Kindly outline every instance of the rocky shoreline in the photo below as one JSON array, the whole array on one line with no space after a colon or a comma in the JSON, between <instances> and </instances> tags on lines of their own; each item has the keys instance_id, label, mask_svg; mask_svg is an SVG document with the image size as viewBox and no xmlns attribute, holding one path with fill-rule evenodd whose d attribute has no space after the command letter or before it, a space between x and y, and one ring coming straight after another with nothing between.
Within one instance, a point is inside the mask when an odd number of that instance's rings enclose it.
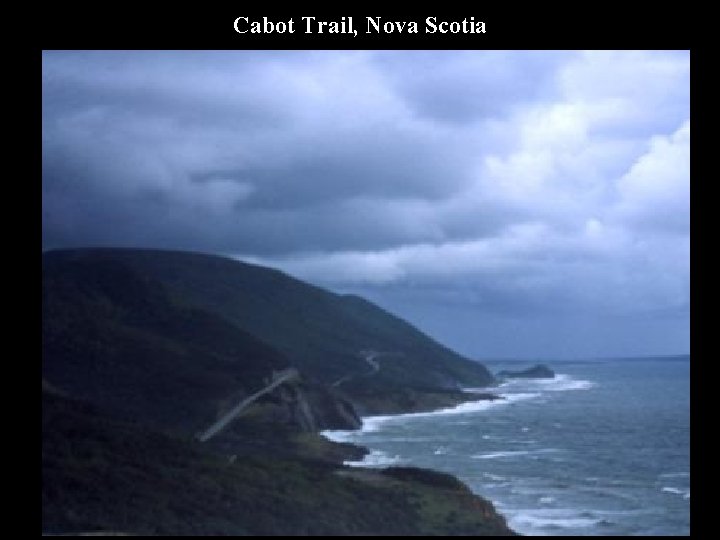
<instances>
[{"instance_id":1,"label":"rocky shoreline","mask_svg":"<svg viewBox=\"0 0 720 540\"><path fill-rule=\"evenodd\" d=\"M44 388L43 395L43 534L113 531L134 535L463 535L494 536L515 534L490 502L476 495L454 477L429 470L403 467L379 471L346 466L341 462L349 458L359 459L368 451L358 446L331 442L315 432L264 422L261 413L237 421L228 432L210 445L105 414L101 409Z\"/></svg>"},{"instance_id":2,"label":"rocky shoreline","mask_svg":"<svg viewBox=\"0 0 720 540\"><path fill-rule=\"evenodd\" d=\"M451 407L480 396L460 392L459 385L483 387L495 381L488 369L442 346L406 322L357 296L334 294L270 269L208 255L152 250L91 249L54 251L43 254L42 528L46 534L106 531L156 535L442 535L447 534L512 535L501 516L464 486L430 471L362 471L342 465L348 458L360 460L368 450L330 442L319 434L324 429L358 429L361 416L426 411Z\"/></svg>"},{"instance_id":3,"label":"rocky shoreline","mask_svg":"<svg viewBox=\"0 0 720 540\"><path fill-rule=\"evenodd\" d=\"M338 441L323 435L331 445L331 448L343 448L332 457L343 460L337 464L343 467L338 473L348 477L364 478L371 482L377 480L378 475L383 475L401 479L411 479L425 483L436 488L440 487L453 489L471 498L473 511L479 511L483 517L499 524L499 530L507 530L498 534L520 535L508 527L505 517L498 513L492 502L477 494L473 493L471 489L457 477L453 475L426 468L389 466L384 468L364 467L359 463L372 451L366 447L352 443ZM489 392L463 392L449 394L453 396L443 401L443 406L430 408L419 405L411 410L406 410L389 413L383 410L383 414L398 415L426 412L433 412L470 402L483 401L492 401L505 398L497 394ZM353 462L348 471L347 462ZM351 430L362 429L362 426Z\"/></svg>"}]
</instances>

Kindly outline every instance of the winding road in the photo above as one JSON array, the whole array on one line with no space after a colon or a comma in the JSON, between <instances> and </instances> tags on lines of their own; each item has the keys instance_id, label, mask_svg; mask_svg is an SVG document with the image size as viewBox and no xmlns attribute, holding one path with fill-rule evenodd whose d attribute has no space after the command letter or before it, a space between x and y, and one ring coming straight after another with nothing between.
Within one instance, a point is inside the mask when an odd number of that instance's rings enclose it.
<instances>
[{"instance_id":1,"label":"winding road","mask_svg":"<svg viewBox=\"0 0 720 540\"><path fill-rule=\"evenodd\" d=\"M263 395L270 392L280 385L291 380L296 379L299 375L298 371L293 367L288 369L274 373L272 378L272 382L255 393L244 399L204 431L196 435L197 439L203 443L221 431L231 422L249 405Z\"/></svg>"},{"instance_id":2,"label":"winding road","mask_svg":"<svg viewBox=\"0 0 720 540\"><path fill-rule=\"evenodd\" d=\"M351 373L342 377L330 385L336 387L348 380L359 377L366 377L374 375L379 371L380 367L379 363L375 360L378 356L401 355L402 353L367 351L360 351L359 356L370 365L371 369L369 372L358 374Z\"/></svg>"},{"instance_id":3,"label":"winding road","mask_svg":"<svg viewBox=\"0 0 720 540\"><path fill-rule=\"evenodd\" d=\"M273 373L272 379L270 383L253 394L245 398L229 411L222 416L205 430L198 433L195 438L201 442L205 442L220 432L230 423L239 416L244 409L260 397L272 391L277 387L284 383L297 378L299 374L295 368L290 368L282 371ZM371 367L370 371L360 374L352 373L344 376L331 384L331 386L336 387L345 382L354 378L371 376L376 374L380 369L380 365L376 358L380 356L385 356L402 355L403 353L392 352L362 351L358 355Z\"/></svg>"}]
</instances>

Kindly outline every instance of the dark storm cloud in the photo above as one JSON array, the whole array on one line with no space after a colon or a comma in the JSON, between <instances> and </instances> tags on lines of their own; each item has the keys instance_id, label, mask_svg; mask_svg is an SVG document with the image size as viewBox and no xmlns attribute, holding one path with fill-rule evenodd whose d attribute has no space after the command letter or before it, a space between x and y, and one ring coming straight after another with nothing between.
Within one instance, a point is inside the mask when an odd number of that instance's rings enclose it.
<instances>
[{"instance_id":1,"label":"dark storm cloud","mask_svg":"<svg viewBox=\"0 0 720 540\"><path fill-rule=\"evenodd\" d=\"M218 231L207 236L223 236L222 248L235 251L251 248L243 224L264 223L268 211L277 210L276 218L297 230L296 213L305 209L310 220L325 223L323 206L359 198L439 200L469 181L468 162L461 135L414 124L412 118L397 118L393 108L402 106L384 88L343 64L363 62L361 57L338 63L321 56L320 67L295 55L281 56L260 54L252 63L246 55L208 54L209 62L200 62L196 55L145 53L46 54L44 73L44 189L46 208L46 240L61 243L62 232L53 225L66 216L49 216L66 205L63 199L75 199L72 221L87 219L85 228L79 224L65 242L117 241L118 222L130 212L147 225L138 241L175 234L178 243L184 246L199 226L190 220L163 218L163 213L200 217ZM336 232L328 231L328 242L310 226L306 234L309 243L280 234L277 246L273 238L265 238L263 251L295 249L336 248ZM113 206L104 227L91 218L108 201ZM358 84L360 99L345 96L347 84ZM365 247L370 244L360 235L349 234L347 239L359 238L348 247ZM412 239L388 229L386 235L389 242ZM358 227L365 230L374 229L360 214ZM375 211L364 215L376 221ZM370 242L388 243L375 236Z\"/></svg>"},{"instance_id":2,"label":"dark storm cloud","mask_svg":"<svg viewBox=\"0 0 720 540\"><path fill-rule=\"evenodd\" d=\"M512 337L508 320L536 320L527 327L548 330L563 317L601 318L624 344L622 316L667 321L670 314L686 326L689 286L689 61L687 52L627 51L46 51L43 56L43 247L114 245L175 248L223 253L278 266L300 277L341 290L357 290L447 336L466 351L483 351L470 322L459 322L451 332L432 313L452 310L487 321L495 315L498 330L509 338L508 352L525 350ZM677 338L679 351L686 347L685 338ZM666 335L685 336L683 328ZM582 341L566 349L582 350Z\"/></svg>"}]
</instances>

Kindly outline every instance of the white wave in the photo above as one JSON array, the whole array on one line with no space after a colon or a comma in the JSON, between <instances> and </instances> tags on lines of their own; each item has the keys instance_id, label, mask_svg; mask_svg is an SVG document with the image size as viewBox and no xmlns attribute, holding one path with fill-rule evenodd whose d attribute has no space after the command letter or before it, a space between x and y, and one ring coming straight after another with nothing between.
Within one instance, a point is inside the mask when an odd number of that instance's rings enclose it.
<instances>
[{"instance_id":1,"label":"white wave","mask_svg":"<svg viewBox=\"0 0 720 540\"><path fill-rule=\"evenodd\" d=\"M362 417L362 426L360 431L364 433L370 433L374 432L378 430L382 424L391 420L405 416L406 415L378 415L376 416Z\"/></svg>"},{"instance_id":2,"label":"white wave","mask_svg":"<svg viewBox=\"0 0 720 540\"><path fill-rule=\"evenodd\" d=\"M433 451L434 455L443 455L447 454L448 450L447 447L446 447L440 446L442 447L438 447L434 452Z\"/></svg>"},{"instance_id":3,"label":"white wave","mask_svg":"<svg viewBox=\"0 0 720 540\"><path fill-rule=\"evenodd\" d=\"M320 432L324 437L336 442L351 442L358 439L360 434L372 433L378 431L382 425L388 422L402 421L409 419L468 414L482 411L510 403L530 399L540 395L536 393L517 393L508 396L504 399L474 401L462 403L456 406L433 411L390 415L379 415L363 417L361 430L327 430Z\"/></svg>"},{"instance_id":4,"label":"white wave","mask_svg":"<svg viewBox=\"0 0 720 540\"><path fill-rule=\"evenodd\" d=\"M518 389L524 391L537 391L548 392L575 390L582 390L594 387L597 384L589 380L575 379L571 376L567 374L556 374L554 378L542 379L513 379L498 386L506 391L512 391Z\"/></svg>"},{"instance_id":5,"label":"white wave","mask_svg":"<svg viewBox=\"0 0 720 540\"><path fill-rule=\"evenodd\" d=\"M690 499L690 488L664 487L662 487L661 491L670 493L682 496L685 499Z\"/></svg>"},{"instance_id":6,"label":"white wave","mask_svg":"<svg viewBox=\"0 0 720 540\"><path fill-rule=\"evenodd\" d=\"M587 512L578 513L577 511L568 509L543 509L539 510L529 509L509 510L505 510L509 516L508 522L511 528L522 534L537 535L550 534L550 530L567 529L583 529L593 527L607 521L591 515Z\"/></svg>"},{"instance_id":7,"label":"white wave","mask_svg":"<svg viewBox=\"0 0 720 540\"><path fill-rule=\"evenodd\" d=\"M595 386L595 382L584 380L567 380L563 381L560 381L556 384L547 388L548 391L557 391L578 390L582 390L589 389Z\"/></svg>"},{"instance_id":8,"label":"white wave","mask_svg":"<svg viewBox=\"0 0 720 540\"><path fill-rule=\"evenodd\" d=\"M659 475L660 478L672 478L685 477L689 477L691 473L687 472L673 472L671 473L664 473Z\"/></svg>"},{"instance_id":9,"label":"white wave","mask_svg":"<svg viewBox=\"0 0 720 540\"><path fill-rule=\"evenodd\" d=\"M548 448L547 449L529 450L522 450L502 451L471 455L470 457L474 459L493 459L518 456L542 454L560 452L560 449Z\"/></svg>"},{"instance_id":10,"label":"white wave","mask_svg":"<svg viewBox=\"0 0 720 540\"><path fill-rule=\"evenodd\" d=\"M542 504L551 504L557 500L553 497L547 496L543 496L539 498L539 503Z\"/></svg>"},{"instance_id":11,"label":"white wave","mask_svg":"<svg viewBox=\"0 0 720 540\"><path fill-rule=\"evenodd\" d=\"M331 441L336 442L342 443L347 442L351 442L354 438L356 432L352 431L344 430L325 430L320 432L320 434Z\"/></svg>"},{"instance_id":12,"label":"white wave","mask_svg":"<svg viewBox=\"0 0 720 540\"><path fill-rule=\"evenodd\" d=\"M432 411L400 414L396 415L380 415L364 417L361 431L365 433L377 431L381 425L387 422L391 422L417 418L425 418L439 416L459 415L479 412L516 402L534 398L541 394L528 392L526 393L518 393L505 396L504 399L490 400L481 400L462 403L456 406Z\"/></svg>"},{"instance_id":13,"label":"white wave","mask_svg":"<svg viewBox=\"0 0 720 540\"><path fill-rule=\"evenodd\" d=\"M482 454L477 454L469 456L474 459L494 459L498 458L511 457L523 455L528 455L531 451L501 451L497 452L494 452Z\"/></svg>"},{"instance_id":14,"label":"white wave","mask_svg":"<svg viewBox=\"0 0 720 540\"><path fill-rule=\"evenodd\" d=\"M522 393L516 393L505 395L503 396L507 402L512 402L525 400L539 397L541 395L536 392L526 392Z\"/></svg>"},{"instance_id":15,"label":"white wave","mask_svg":"<svg viewBox=\"0 0 720 540\"><path fill-rule=\"evenodd\" d=\"M566 518L562 519L554 518L546 518L520 515L515 517L513 521L514 522L527 524L533 527L544 528L582 528L591 527L597 525L602 521L601 519L581 518Z\"/></svg>"},{"instance_id":16,"label":"white wave","mask_svg":"<svg viewBox=\"0 0 720 540\"><path fill-rule=\"evenodd\" d=\"M649 508L639 508L627 510L593 510L593 513L601 516L622 517L634 516L651 515L657 513L657 509L651 507Z\"/></svg>"},{"instance_id":17,"label":"white wave","mask_svg":"<svg viewBox=\"0 0 720 540\"><path fill-rule=\"evenodd\" d=\"M383 442L400 442L404 443L408 442L411 443L420 442L424 443L436 441L437 443L437 437L383 437Z\"/></svg>"},{"instance_id":18,"label":"white wave","mask_svg":"<svg viewBox=\"0 0 720 540\"><path fill-rule=\"evenodd\" d=\"M489 483L483 484L483 488L485 489L496 488L505 488L512 485L510 482L499 482L497 483Z\"/></svg>"},{"instance_id":19,"label":"white wave","mask_svg":"<svg viewBox=\"0 0 720 540\"><path fill-rule=\"evenodd\" d=\"M506 480L506 477L490 473L482 473L485 477L491 480L498 481Z\"/></svg>"},{"instance_id":20,"label":"white wave","mask_svg":"<svg viewBox=\"0 0 720 540\"><path fill-rule=\"evenodd\" d=\"M320 433L334 442L353 442L358 440L362 434L377 432L386 422L397 422L410 419L443 416L463 415L480 412L518 402L537 398L541 396L541 392L573 389L588 388L594 384L589 381L573 380L567 375L559 374L553 379L521 380L517 379L503 383L498 386L509 388L514 384L530 382L533 387L517 389L522 391L516 391L503 395L501 399L489 400L481 400L462 403L456 406L425 412L409 413L394 415L379 415L364 417L362 421L362 426L360 430L327 430ZM472 393L488 392L488 388L467 388L463 390ZM523 427L521 431L526 432L531 428Z\"/></svg>"},{"instance_id":21,"label":"white wave","mask_svg":"<svg viewBox=\"0 0 720 540\"><path fill-rule=\"evenodd\" d=\"M349 460L344 462L345 465L356 467L385 467L403 462L400 456L390 456L384 452L377 450L372 450L370 453L365 455L362 460L354 461Z\"/></svg>"}]
</instances>

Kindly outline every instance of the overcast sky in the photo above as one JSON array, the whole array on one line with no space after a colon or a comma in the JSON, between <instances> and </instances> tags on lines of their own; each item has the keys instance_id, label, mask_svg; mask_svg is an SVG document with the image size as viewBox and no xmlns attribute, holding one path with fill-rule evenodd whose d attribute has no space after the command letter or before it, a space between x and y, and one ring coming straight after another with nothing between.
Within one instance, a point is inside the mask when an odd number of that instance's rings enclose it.
<instances>
[{"instance_id":1,"label":"overcast sky","mask_svg":"<svg viewBox=\"0 0 720 540\"><path fill-rule=\"evenodd\" d=\"M90 246L139 246L212 252L277 267L297 277L339 292L355 292L398 314L459 352L475 357L578 357L689 353L689 53L685 51L219 51L47 51L43 56L43 248Z\"/></svg>"}]
</instances>

